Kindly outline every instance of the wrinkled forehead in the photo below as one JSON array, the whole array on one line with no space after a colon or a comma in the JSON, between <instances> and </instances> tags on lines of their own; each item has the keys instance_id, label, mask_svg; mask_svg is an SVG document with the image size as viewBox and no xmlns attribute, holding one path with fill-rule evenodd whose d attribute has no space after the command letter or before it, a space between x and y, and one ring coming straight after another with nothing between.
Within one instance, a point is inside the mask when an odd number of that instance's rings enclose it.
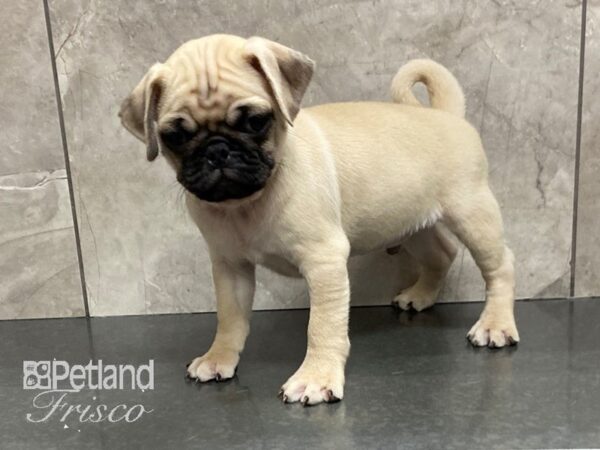
<instances>
[{"instance_id":1,"label":"wrinkled forehead","mask_svg":"<svg viewBox=\"0 0 600 450\"><path fill-rule=\"evenodd\" d=\"M167 86L163 104L161 106L161 115L182 112L189 114L199 123L211 123L225 120L232 105L243 104L246 99L255 103L269 103L270 98L263 79L244 57L243 51L245 40L231 36L222 36L216 35L188 42L179 48L165 63L171 70L172 76Z\"/></svg>"}]
</instances>

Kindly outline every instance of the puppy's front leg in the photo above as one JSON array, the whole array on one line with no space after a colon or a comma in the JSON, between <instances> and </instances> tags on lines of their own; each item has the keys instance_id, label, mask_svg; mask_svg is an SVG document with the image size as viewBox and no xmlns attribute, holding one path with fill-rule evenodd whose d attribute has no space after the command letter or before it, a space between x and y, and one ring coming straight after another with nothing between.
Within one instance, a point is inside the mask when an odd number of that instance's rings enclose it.
<instances>
[{"instance_id":1,"label":"puppy's front leg","mask_svg":"<svg viewBox=\"0 0 600 450\"><path fill-rule=\"evenodd\" d=\"M305 405L311 405L323 402L333 402L343 398L344 368L350 347L348 335L349 303L349 283L347 269L347 260L349 252L349 246L345 237L334 244L330 240L327 245L323 244L311 249L302 260L300 268L308 284L311 304L308 331L308 344L305 359L294 375L283 385L280 394L284 402L293 402L300 401Z\"/></svg>"},{"instance_id":2,"label":"puppy's front leg","mask_svg":"<svg viewBox=\"0 0 600 450\"><path fill-rule=\"evenodd\" d=\"M195 358L189 365L187 369L188 376L203 382L215 379L219 381L233 377L249 331L249 323L253 300L255 284L255 273L254 266L249 264L235 264L213 259L212 264L212 269L217 301L217 314L218 322L216 336L208 352L202 356Z\"/></svg>"}]
</instances>

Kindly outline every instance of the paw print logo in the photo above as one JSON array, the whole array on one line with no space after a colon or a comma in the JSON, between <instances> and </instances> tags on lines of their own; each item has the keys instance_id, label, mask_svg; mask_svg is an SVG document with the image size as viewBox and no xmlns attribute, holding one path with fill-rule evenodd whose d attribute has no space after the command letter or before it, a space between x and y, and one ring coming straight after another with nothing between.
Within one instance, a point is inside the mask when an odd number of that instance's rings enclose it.
<instances>
[{"instance_id":1,"label":"paw print logo","mask_svg":"<svg viewBox=\"0 0 600 450\"><path fill-rule=\"evenodd\" d=\"M31 390L34 389L50 389L51 385L51 361L23 361L23 389Z\"/></svg>"}]
</instances>

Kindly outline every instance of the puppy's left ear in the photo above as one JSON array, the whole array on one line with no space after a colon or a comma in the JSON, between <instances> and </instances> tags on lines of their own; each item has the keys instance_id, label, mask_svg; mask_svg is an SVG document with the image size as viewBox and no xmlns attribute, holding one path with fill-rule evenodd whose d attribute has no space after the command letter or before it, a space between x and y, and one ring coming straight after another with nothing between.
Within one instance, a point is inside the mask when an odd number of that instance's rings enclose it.
<instances>
[{"instance_id":1,"label":"puppy's left ear","mask_svg":"<svg viewBox=\"0 0 600 450\"><path fill-rule=\"evenodd\" d=\"M163 64L155 63L128 97L123 101L119 112L119 116L124 127L140 140L146 143L147 147L147 158L150 162L155 159L159 152L159 146L156 125L158 118L159 105L165 89L169 72Z\"/></svg>"},{"instance_id":2,"label":"puppy's left ear","mask_svg":"<svg viewBox=\"0 0 600 450\"><path fill-rule=\"evenodd\" d=\"M291 125L299 110L301 101L312 77L315 64L311 59L301 53L277 43L260 37L253 37L247 40L244 52L249 63L264 77L279 108L286 121Z\"/></svg>"}]
</instances>

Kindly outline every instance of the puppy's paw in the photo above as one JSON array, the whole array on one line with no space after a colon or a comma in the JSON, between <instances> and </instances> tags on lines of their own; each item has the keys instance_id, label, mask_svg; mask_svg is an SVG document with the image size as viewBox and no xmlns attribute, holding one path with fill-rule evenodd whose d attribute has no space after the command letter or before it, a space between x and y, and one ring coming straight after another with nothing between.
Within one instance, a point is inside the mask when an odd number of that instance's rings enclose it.
<instances>
[{"instance_id":1,"label":"puppy's paw","mask_svg":"<svg viewBox=\"0 0 600 450\"><path fill-rule=\"evenodd\" d=\"M228 350L211 350L202 356L195 358L187 367L186 377L201 382L205 382L213 380L220 381L226 380L232 378L235 374L236 369L239 361L239 353Z\"/></svg>"},{"instance_id":2,"label":"puppy's paw","mask_svg":"<svg viewBox=\"0 0 600 450\"><path fill-rule=\"evenodd\" d=\"M279 392L279 396L284 403L288 403L301 402L303 406L311 405L315 405L322 402L329 403L333 403L339 401L343 398L344 378L343 368L339 369L324 369L316 370L306 369L301 367L293 376L288 379Z\"/></svg>"},{"instance_id":3,"label":"puppy's paw","mask_svg":"<svg viewBox=\"0 0 600 450\"><path fill-rule=\"evenodd\" d=\"M431 307L435 304L439 290L433 289L424 289L418 286L413 286L395 297L391 304L395 307L407 311L411 309L415 310L419 312Z\"/></svg>"},{"instance_id":4,"label":"puppy's paw","mask_svg":"<svg viewBox=\"0 0 600 450\"><path fill-rule=\"evenodd\" d=\"M476 322L467 335L467 338L473 346L479 347L500 348L505 346L516 345L520 340L517 328L513 318L497 318L483 314L481 318Z\"/></svg>"}]
</instances>

